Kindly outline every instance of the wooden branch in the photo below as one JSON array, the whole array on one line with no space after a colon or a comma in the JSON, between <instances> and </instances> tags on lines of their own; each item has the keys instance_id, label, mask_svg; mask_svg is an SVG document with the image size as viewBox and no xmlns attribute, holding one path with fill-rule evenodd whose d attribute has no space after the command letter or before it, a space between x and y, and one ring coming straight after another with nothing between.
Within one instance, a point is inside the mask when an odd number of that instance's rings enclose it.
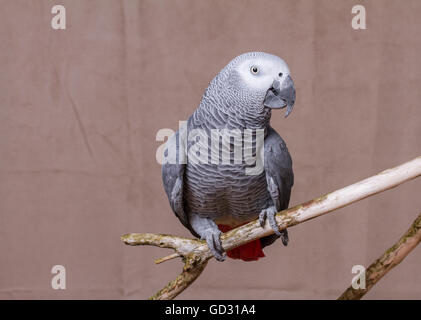
<instances>
[{"instance_id":1,"label":"wooden branch","mask_svg":"<svg viewBox=\"0 0 421 320\"><path fill-rule=\"evenodd\" d=\"M333 211L378 193L395 187L421 175L421 156L410 161L393 168L384 171L376 175L318 198L282 211L276 215L276 220L280 228L284 229ZM173 299L193 282L201 273L212 256L205 242L200 240L190 239L167 235L145 234L126 234L121 238L127 245L151 245L173 249L183 260L185 264L182 273L174 280L149 299ZM270 235L273 231L266 220L265 227L261 228L257 219L247 224L229 231L221 236L223 248L228 251L251 241ZM158 260L168 260L167 257Z\"/></svg>"},{"instance_id":2,"label":"wooden branch","mask_svg":"<svg viewBox=\"0 0 421 320\"><path fill-rule=\"evenodd\" d=\"M365 289L355 289L351 286L346 289L338 299L339 300L359 300L384 276L393 268L401 262L421 241L421 215L420 213L406 233L391 247L379 258L366 269L365 273L366 285Z\"/></svg>"}]
</instances>

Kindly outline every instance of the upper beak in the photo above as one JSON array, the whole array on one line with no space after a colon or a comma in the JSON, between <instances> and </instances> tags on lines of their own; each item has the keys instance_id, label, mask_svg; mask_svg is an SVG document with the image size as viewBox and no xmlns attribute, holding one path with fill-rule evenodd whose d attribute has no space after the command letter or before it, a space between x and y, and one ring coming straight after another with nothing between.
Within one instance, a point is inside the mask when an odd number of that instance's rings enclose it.
<instances>
[{"instance_id":1,"label":"upper beak","mask_svg":"<svg viewBox=\"0 0 421 320\"><path fill-rule=\"evenodd\" d=\"M295 101L295 89L294 84L292 78L288 75L282 83L281 85L279 80L274 80L272 87L268 90L265 98L263 103L265 107L274 108L283 108L288 107L285 116L286 118L290 114L293 108Z\"/></svg>"}]
</instances>

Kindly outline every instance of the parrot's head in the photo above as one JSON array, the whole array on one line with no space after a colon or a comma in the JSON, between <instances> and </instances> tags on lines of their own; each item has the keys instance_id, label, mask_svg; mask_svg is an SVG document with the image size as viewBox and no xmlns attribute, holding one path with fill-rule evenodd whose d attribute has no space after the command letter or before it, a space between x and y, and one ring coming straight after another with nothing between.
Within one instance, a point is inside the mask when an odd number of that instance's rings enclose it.
<instances>
[{"instance_id":1,"label":"parrot's head","mask_svg":"<svg viewBox=\"0 0 421 320\"><path fill-rule=\"evenodd\" d=\"M239 109L235 110L240 114L246 113L248 117L262 117L262 115L267 114L273 109L286 108L286 117L290 114L293 108L295 100L295 90L293 81L290 75L290 71L284 60L274 55L262 52L250 52L241 55L233 59L221 72L215 79L219 84L219 89L224 91L224 99L227 99L229 105Z\"/></svg>"},{"instance_id":2,"label":"parrot's head","mask_svg":"<svg viewBox=\"0 0 421 320\"><path fill-rule=\"evenodd\" d=\"M261 52L250 52L237 57L237 61L233 61L234 66L232 76L237 84L240 91L246 91L255 96L256 107L263 106L270 109L287 108L285 118L289 115L293 108L295 100L295 91L294 84L290 75L290 71L284 60L274 55Z\"/></svg>"}]
</instances>

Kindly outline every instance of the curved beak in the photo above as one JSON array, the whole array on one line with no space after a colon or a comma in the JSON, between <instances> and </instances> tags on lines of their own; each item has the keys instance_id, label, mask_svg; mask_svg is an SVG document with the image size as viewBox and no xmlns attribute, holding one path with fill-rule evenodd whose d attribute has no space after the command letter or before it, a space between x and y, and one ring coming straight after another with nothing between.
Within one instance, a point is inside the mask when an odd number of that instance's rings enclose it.
<instances>
[{"instance_id":1,"label":"curved beak","mask_svg":"<svg viewBox=\"0 0 421 320\"><path fill-rule=\"evenodd\" d=\"M288 75L282 83L282 85L278 80L274 80L271 88L267 92L263 104L267 107L274 109L283 108L287 107L285 117L287 117L291 112L293 108L295 101L295 89L294 84L292 78Z\"/></svg>"}]
</instances>

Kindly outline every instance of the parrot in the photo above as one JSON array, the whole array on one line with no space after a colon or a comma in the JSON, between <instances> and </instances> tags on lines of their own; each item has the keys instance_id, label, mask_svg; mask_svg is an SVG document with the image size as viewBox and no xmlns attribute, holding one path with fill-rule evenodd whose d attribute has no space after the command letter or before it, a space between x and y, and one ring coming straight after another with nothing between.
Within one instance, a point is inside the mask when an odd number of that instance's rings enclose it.
<instances>
[{"instance_id":1,"label":"parrot","mask_svg":"<svg viewBox=\"0 0 421 320\"><path fill-rule=\"evenodd\" d=\"M195 237L205 240L211 252L217 261L223 261L228 257L245 261L255 261L265 256L262 249L280 238L284 246L288 245L289 237L286 229L280 230L275 220L275 213L288 208L294 179L291 157L284 141L270 124L272 110L286 108L285 119L291 112L295 102L295 87L286 62L278 56L263 52L248 52L235 57L215 76L206 89L197 108L184 124L166 142L163 149L164 160L162 164L162 182L172 210L181 222ZM258 218L262 228L268 222L274 233L238 247L227 252L222 247L221 234ZM238 147L242 154L248 152L257 158L261 156L261 170L256 170L258 159L252 172L250 163L235 161L220 163L221 156L233 155ZM213 146L220 147L215 151L205 152L213 133L230 132L240 133L242 138L247 130L254 132L251 136L256 140L251 144L233 139L235 135L221 135ZM261 148L257 146L257 131L262 139ZM214 155L218 161L209 161Z\"/></svg>"}]
</instances>

